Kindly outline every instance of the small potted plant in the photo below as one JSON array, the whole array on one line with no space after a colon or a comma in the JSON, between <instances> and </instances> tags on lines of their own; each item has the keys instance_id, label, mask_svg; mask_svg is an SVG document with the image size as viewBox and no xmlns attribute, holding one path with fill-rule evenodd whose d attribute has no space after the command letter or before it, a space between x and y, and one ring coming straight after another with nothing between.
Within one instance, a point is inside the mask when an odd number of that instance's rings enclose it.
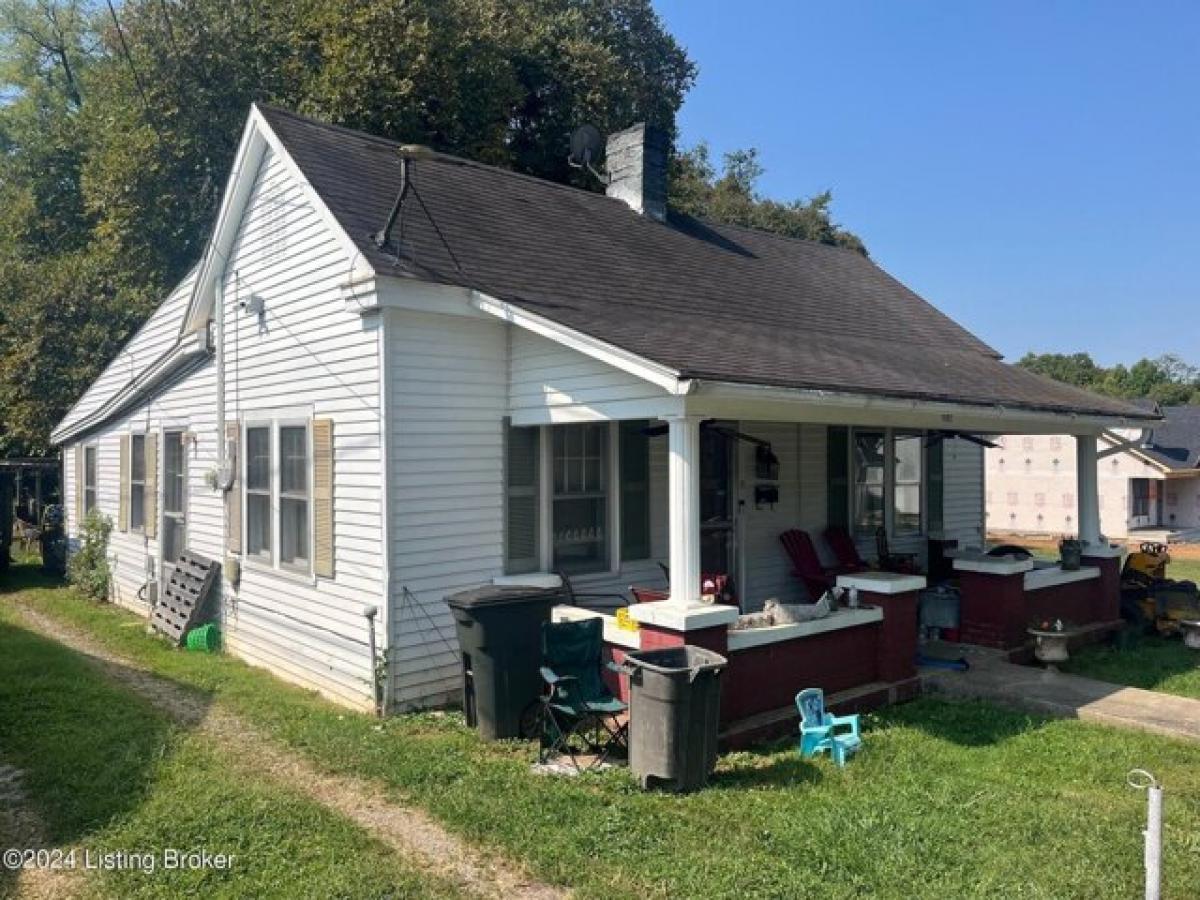
<instances>
[{"instance_id":1,"label":"small potted plant","mask_svg":"<svg viewBox=\"0 0 1200 900\"><path fill-rule=\"evenodd\" d=\"M1048 665L1069 660L1068 642L1075 632L1075 628L1060 618L1035 620L1026 631L1035 639L1034 654L1039 661Z\"/></svg>"},{"instance_id":2,"label":"small potted plant","mask_svg":"<svg viewBox=\"0 0 1200 900\"><path fill-rule=\"evenodd\" d=\"M1078 539L1065 537L1059 543L1061 567L1064 571L1075 571L1081 569L1082 545Z\"/></svg>"}]
</instances>

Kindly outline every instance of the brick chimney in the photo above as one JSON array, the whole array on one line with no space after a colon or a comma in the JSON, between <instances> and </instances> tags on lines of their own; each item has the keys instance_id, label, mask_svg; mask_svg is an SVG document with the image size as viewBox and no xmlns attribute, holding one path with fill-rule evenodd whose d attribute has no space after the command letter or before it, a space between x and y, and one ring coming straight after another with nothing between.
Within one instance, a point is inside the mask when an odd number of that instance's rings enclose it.
<instances>
[{"instance_id":1,"label":"brick chimney","mask_svg":"<svg viewBox=\"0 0 1200 900\"><path fill-rule=\"evenodd\" d=\"M609 197L620 199L637 212L661 222L666 219L668 147L668 138L666 132L657 127L639 123L625 130L609 135L606 147L606 167L609 178L606 193Z\"/></svg>"}]
</instances>

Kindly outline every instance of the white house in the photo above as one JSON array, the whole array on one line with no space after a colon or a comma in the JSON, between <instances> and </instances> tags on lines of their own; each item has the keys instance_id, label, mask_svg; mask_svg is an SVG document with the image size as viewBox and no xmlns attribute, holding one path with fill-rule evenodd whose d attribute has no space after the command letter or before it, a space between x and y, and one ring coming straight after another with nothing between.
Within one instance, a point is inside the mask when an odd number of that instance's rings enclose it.
<instances>
[{"instance_id":1,"label":"white house","mask_svg":"<svg viewBox=\"0 0 1200 900\"><path fill-rule=\"evenodd\" d=\"M1200 406L1170 406L1159 409L1164 420L1148 428L1111 430L1100 436L1099 497L1102 529L1108 537L1139 540L1167 540L1194 539L1200 535ZM988 526L995 531L1034 535L1073 534L1077 531L1075 447L1069 437L1058 435L1005 435L993 439L997 446L986 452Z\"/></svg>"},{"instance_id":2,"label":"white house","mask_svg":"<svg viewBox=\"0 0 1200 900\"><path fill-rule=\"evenodd\" d=\"M666 142L642 125L609 139L609 196L558 185L256 106L250 114L204 257L58 425L70 532L92 508L113 518L114 600L143 610L182 547L222 562L219 609L230 651L354 707L371 707L377 671L365 609L376 606L385 703L397 711L452 698L461 678L445 595L505 576L533 581L567 571L575 591L624 593L633 584L669 585L670 597L652 616L683 631L736 617L737 609L698 605L702 571L730 575L744 610L802 594L778 538L788 528L847 527L870 555L877 527L888 529L894 549L922 552L932 537L978 546L984 529L982 433L1074 434L1086 483L1076 505L1084 536L1101 547L1094 491L1097 435L1150 418L1143 410L1048 381L1018 369L858 253L665 213Z\"/></svg>"}]
</instances>

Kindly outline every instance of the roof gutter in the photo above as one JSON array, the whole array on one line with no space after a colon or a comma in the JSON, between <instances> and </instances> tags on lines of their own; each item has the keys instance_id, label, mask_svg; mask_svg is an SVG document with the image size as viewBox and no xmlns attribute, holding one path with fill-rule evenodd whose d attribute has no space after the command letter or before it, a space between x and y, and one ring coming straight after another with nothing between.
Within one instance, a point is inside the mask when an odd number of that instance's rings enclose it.
<instances>
[{"instance_id":1,"label":"roof gutter","mask_svg":"<svg viewBox=\"0 0 1200 900\"><path fill-rule=\"evenodd\" d=\"M558 323L475 289L470 289L470 303L474 308L585 354L643 379L676 396L688 394L693 390L693 380L680 378L680 372L614 345Z\"/></svg>"},{"instance_id":2,"label":"roof gutter","mask_svg":"<svg viewBox=\"0 0 1200 900\"><path fill-rule=\"evenodd\" d=\"M898 412L918 411L940 415L949 425L957 415L995 422L999 434L1016 419L1040 426L1062 423L1063 433L1082 432L1098 432L1106 428L1139 426L1148 419L1077 412L1062 412L984 403L966 403L957 401L891 397L883 395L799 388L790 388L737 382L697 381L689 379L695 386L692 392L708 398L724 400L793 403L822 408Z\"/></svg>"},{"instance_id":3,"label":"roof gutter","mask_svg":"<svg viewBox=\"0 0 1200 900\"><path fill-rule=\"evenodd\" d=\"M210 354L207 330L181 335L174 346L154 361L127 385L94 412L65 428L56 429L51 435L51 442L56 445L66 442L99 426L137 403L164 382L190 365Z\"/></svg>"}]
</instances>

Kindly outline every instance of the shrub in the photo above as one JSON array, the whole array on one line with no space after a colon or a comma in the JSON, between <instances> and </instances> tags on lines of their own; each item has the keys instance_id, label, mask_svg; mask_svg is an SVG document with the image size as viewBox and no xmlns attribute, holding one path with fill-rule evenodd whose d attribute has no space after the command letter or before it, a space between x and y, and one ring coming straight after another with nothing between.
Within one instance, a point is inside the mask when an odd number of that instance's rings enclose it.
<instances>
[{"instance_id":1,"label":"shrub","mask_svg":"<svg viewBox=\"0 0 1200 900\"><path fill-rule=\"evenodd\" d=\"M112 527L111 519L92 509L85 518L80 546L69 560L67 570L68 580L85 595L97 601L107 600L111 573L107 553L109 537Z\"/></svg>"}]
</instances>

